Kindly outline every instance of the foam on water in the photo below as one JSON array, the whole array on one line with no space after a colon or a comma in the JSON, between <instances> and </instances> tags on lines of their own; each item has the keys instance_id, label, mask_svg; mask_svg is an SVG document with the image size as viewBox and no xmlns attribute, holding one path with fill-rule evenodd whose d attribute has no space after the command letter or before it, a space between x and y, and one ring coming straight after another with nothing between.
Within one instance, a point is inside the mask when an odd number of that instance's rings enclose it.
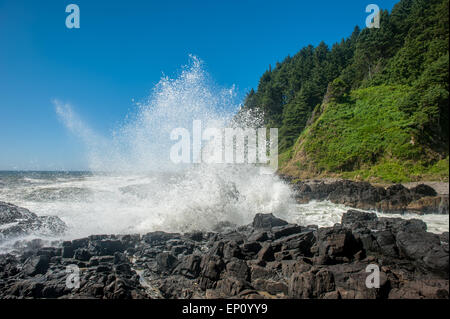
<instances>
[{"instance_id":1,"label":"foam on water","mask_svg":"<svg viewBox=\"0 0 450 319\"><path fill-rule=\"evenodd\" d=\"M181 173L171 173L121 174L117 173L99 174L44 180L32 183L21 181L13 187L0 187L0 201L7 201L29 209L39 215L50 215L59 216L70 228L63 238L46 238L50 239L72 239L95 234L109 234L144 233L156 230L183 232L194 230L212 230L218 223L226 221L239 225L249 224L256 213L271 213L290 222L305 225L331 226L340 222L342 214L350 208L325 201L319 202L313 201L307 204L298 204L292 199L290 187L273 175L260 175L256 168L240 166L240 169L218 170L210 168L189 170ZM448 230L449 220L447 215L419 215L407 214L400 217L405 218L419 218L427 223L429 231L440 233ZM399 217L398 215L378 214L387 217Z\"/></svg>"},{"instance_id":2,"label":"foam on water","mask_svg":"<svg viewBox=\"0 0 450 319\"><path fill-rule=\"evenodd\" d=\"M46 183L24 184L13 189L1 189L0 200L6 200L27 208L39 215L55 215L61 218L69 227L68 237L73 238L92 234L111 233L143 233L154 230L177 231L202 230L210 230L220 222L229 222L239 225L249 223L257 212L276 212L279 217L286 217L294 204L290 196L289 187L272 175L260 175L257 168L244 167L218 170L207 167L203 169L194 169L179 173L127 174L97 174L79 179Z\"/></svg>"}]
</instances>

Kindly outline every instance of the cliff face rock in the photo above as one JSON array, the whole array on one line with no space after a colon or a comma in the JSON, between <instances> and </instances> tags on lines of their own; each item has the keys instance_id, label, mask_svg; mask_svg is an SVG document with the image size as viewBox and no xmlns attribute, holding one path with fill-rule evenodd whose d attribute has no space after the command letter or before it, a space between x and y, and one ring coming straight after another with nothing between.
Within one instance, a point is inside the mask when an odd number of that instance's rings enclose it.
<instances>
[{"instance_id":1,"label":"cliff face rock","mask_svg":"<svg viewBox=\"0 0 450 319\"><path fill-rule=\"evenodd\" d=\"M333 227L321 228L289 224L272 215L258 214L251 225L236 228L226 232L197 232L185 234L154 232L143 235L97 235L65 242L56 247L43 247L35 242L33 248L0 256L0 297L5 298L27 297L32 298L322 298L326 299L381 298L449 298L449 272L448 233L437 235L427 232L425 224L419 220L404 220L400 218L378 218L375 214L351 210L343 215L341 223ZM367 288L367 265L375 265L380 271L379 288ZM79 269L79 287L68 287L66 283L68 276L67 267Z\"/></svg>"},{"instance_id":2,"label":"cliff face rock","mask_svg":"<svg viewBox=\"0 0 450 319\"><path fill-rule=\"evenodd\" d=\"M28 235L34 233L44 235L56 235L64 233L66 226L62 220L55 216L38 216L27 209L3 202L0 202L0 243L6 240Z\"/></svg>"},{"instance_id":3,"label":"cliff face rock","mask_svg":"<svg viewBox=\"0 0 450 319\"><path fill-rule=\"evenodd\" d=\"M327 183L323 181L297 182L289 181L292 185L295 192L296 199L302 203L308 202L312 200L328 200L334 203L342 204L359 209L370 210L375 210L387 213L413 213L424 214L428 213L449 214L449 199L448 195L438 195L436 191L431 187L424 184L420 184L414 187L409 189L400 184L393 185L386 188L372 185L367 182L358 182L346 180L340 180Z\"/></svg>"}]
</instances>

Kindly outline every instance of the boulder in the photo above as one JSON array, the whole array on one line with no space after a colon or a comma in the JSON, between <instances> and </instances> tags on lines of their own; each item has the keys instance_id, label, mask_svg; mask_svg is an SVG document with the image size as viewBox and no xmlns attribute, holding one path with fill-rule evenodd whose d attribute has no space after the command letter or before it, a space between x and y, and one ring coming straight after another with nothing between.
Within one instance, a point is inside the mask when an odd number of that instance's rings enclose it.
<instances>
[{"instance_id":1,"label":"boulder","mask_svg":"<svg viewBox=\"0 0 450 319\"><path fill-rule=\"evenodd\" d=\"M338 226L334 227L322 228L317 231L317 239L315 244L312 248L312 251L316 253L325 262L330 262L334 263L339 261L339 257L352 258L354 254L360 250L360 245L353 235L351 231L345 228Z\"/></svg>"},{"instance_id":2,"label":"boulder","mask_svg":"<svg viewBox=\"0 0 450 319\"><path fill-rule=\"evenodd\" d=\"M178 262L177 258L171 254L166 252L165 252L158 254L156 257L157 268L159 272L164 273L168 273L172 271L174 269Z\"/></svg>"},{"instance_id":3,"label":"boulder","mask_svg":"<svg viewBox=\"0 0 450 319\"><path fill-rule=\"evenodd\" d=\"M274 216L273 214L263 214L259 213L261 214L256 214L253 221L253 228L258 229L271 229L272 227L283 226L288 224L287 222Z\"/></svg>"},{"instance_id":4,"label":"boulder","mask_svg":"<svg viewBox=\"0 0 450 319\"><path fill-rule=\"evenodd\" d=\"M278 239L282 237L287 236L294 234L300 233L303 229L301 226L297 225L283 225L285 226L281 226L273 227L271 231L273 235L274 239Z\"/></svg>"},{"instance_id":5,"label":"boulder","mask_svg":"<svg viewBox=\"0 0 450 319\"><path fill-rule=\"evenodd\" d=\"M297 273L293 274L289 281L288 292L289 297L298 299L313 298L318 298L329 292L335 290L335 286L333 273L327 270L323 269L318 271L310 271L303 273Z\"/></svg>"},{"instance_id":6,"label":"boulder","mask_svg":"<svg viewBox=\"0 0 450 319\"><path fill-rule=\"evenodd\" d=\"M22 270L25 275L29 276L33 276L39 274L45 274L47 271L49 267L49 263L50 259L48 256L42 255L40 256L36 256L28 258L25 262Z\"/></svg>"},{"instance_id":7,"label":"boulder","mask_svg":"<svg viewBox=\"0 0 450 319\"><path fill-rule=\"evenodd\" d=\"M447 251L441 246L441 242L439 236L435 234L424 232L420 233L406 232L399 232L396 237L396 242L401 256L414 261L420 266L448 277L449 265L449 260L448 249Z\"/></svg>"},{"instance_id":8,"label":"boulder","mask_svg":"<svg viewBox=\"0 0 450 319\"><path fill-rule=\"evenodd\" d=\"M82 248L78 248L80 249L75 250L74 254L74 258L81 261L89 261L90 257L91 259L91 254L88 249Z\"/></svg>"}]
</instances>

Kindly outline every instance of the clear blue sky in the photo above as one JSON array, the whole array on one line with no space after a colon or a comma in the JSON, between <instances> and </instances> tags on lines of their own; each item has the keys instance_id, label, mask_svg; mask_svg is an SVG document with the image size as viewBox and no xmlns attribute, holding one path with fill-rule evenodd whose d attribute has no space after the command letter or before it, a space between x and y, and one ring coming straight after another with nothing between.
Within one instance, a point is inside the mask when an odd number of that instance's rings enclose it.
<instances>
[{"instance_id":1,"label":"clear blue sky","mask_svg":"<svg viewBox=\"0 0 450 319\"><path fill-rule=\"evenodd\" d=\"M123 119L133 105L131 99L139 100L146 97L163 72L168 75L176 74L180 67L188 62L188 54L194 54L204 61L208 72L218 85L228 87L235 84L241 97L252 87L256 87L260 76L267 68L309 44L317 45L322 40L330 45L351 34L355 25L364 26L366 17L365 7L372 2L389 11L397 1L391 0L302 1L298 0L255 1L251 0L129 0L125 1L75 0L45 0L40 1L0 0L0 170L21 169L44 170L85 168L83 145L63 126L56 116L52 98L70 102L83 119L96 131L106 134ZM65 25L66 16L65 7L71 3L79 5L81 13L81 29L67 29Z\"/></svg>"}]
</instances>

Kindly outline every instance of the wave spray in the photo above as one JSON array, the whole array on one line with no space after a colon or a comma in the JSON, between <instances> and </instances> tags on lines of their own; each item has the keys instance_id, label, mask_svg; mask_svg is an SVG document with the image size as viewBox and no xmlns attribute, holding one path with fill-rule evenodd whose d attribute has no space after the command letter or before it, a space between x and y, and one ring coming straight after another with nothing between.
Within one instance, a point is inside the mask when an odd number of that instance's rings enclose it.
<instances>
[{"instance_id":1,"label":"wave spray","mask_svg":"<svg viewBox=\"0 0 450 319\"><path fill-rule=\"evenodd\" d=\"M295 205L289 187L275 175L261 175L258 167L250 164L208 165L176 165L170 159L170 149L174 142L170 137L171 130L179 127L192 130L193 120L200 120L205 128L224 128L232 124L234 116L239 109L234 89L221 89L213 85L197 57L191 57L191 63L183 68L179 76L174 79L163 77L145 102L137 104L137 111L131 115L115 130L110 138L99 137L78 118L69 105L55 102L57 112L67 127L82 138L87 147L90 167L94 175L78 180L66 181L66 186L84 189L82 199L61 202L59 215L78 236L102 233L142 233L154 230L174 231L211 230L220 223L245 224L250 222L256 213L272 213L284 218ZM260 126L261 117L253 115L245 118L245 126Z\"/></svg>"}]
</instances>

